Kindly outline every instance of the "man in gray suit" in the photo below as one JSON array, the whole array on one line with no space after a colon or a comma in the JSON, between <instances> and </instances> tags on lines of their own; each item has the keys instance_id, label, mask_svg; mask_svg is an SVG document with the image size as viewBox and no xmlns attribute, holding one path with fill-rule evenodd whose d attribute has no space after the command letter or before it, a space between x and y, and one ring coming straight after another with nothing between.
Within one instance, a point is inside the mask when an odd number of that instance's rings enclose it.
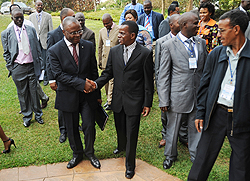
<instances>
[{"instance_id":1,"label":"man in gray suit","mask_svg":"<svg viewBox=\"0 0 250 181\"><path fill-rule=\"evenodd\" d=\"M50 14L43 11L43 3L41 0L37 0L35 4L36 10L36 12L31 14L29 17L29 20L33 23L37 33L37 37L38 37L41 48L43 61L42 68L45 72L44 73L44 85L47 85L48 83L47 72L45 71L46 69L46 59L47 41L47 36L48 32L53 30L53 28L52 19Z\"/></svg>"},{"instance_id":2,"label":"man in gray suit","mask_svg":"<svg viewBox=\"0 0 250 181\"><path fill-rule=\"evenodd\" d=\"M6 62L6 66L9 71L9 76L11 75L14 82L16 84L18 96L21 108L22 114L24 115L23 119L25 128L29 126L31 121L33 112L35 113L35 118L38 123L43 124L43 121L41 117L43 113L42 112L39 99L37 92L37 79L39 78L41 71L41 52L37 38L35 29L29 26L23 25L24 18L22 9L15 8L12 13L12 17L11 17L14 22L13 26L5 30L1 34L1 38L4 51L3 56Z\"/></svg>"},{"instance_id":3,"label":"man in gray suit","mask_svg":"<svg viewBox=\"0 0 250 181\"><path fill-rule=\"evenodd\" d=\"M163 163L164 169L169 169L177 158L177 140L181 122L186 119L188 123L188 146L191 157L191 161L194 161L196 152L196 148L200 138L200 135L195 128L194 122L196 111L196 88L198 88L201 76L207 55L205 40L197 37L196 36L199 27L198 24L198 16L192 12L187 12L180 17L178 22L180 26L181 32L178 33L177 36L167 41L162 45L163 49L160 64L158 79L158 84L159 106L162 111L167 113L168 118L166 134L166 142L164 154L166 158Z\"/></svg>"},{"instance_id":4,"label":"man in gray suit","mask_svg":"<svg viewBox=\"0 0 250 181\"><path fill-rule=\"evenodd\" d=\"M158 78L160 61L161 57L162 48L162 44L168 40L174 37L179 33L180 29L178 22L180 15L178 14L173 14L169 19L169 23L171 31L166 35L160 38L156 41L155 56L155 76L156 88L157 86ZM162 125L163 127L161 132L162 134L162 139L159 144L159 148L165 146L166 140L166 135L167 117L167 112L165 112L161 111L161 117ZM180 142L187 146L187 121L183 122L182 123L179 133L179 138Z\"/></svg>"}]
</instances>

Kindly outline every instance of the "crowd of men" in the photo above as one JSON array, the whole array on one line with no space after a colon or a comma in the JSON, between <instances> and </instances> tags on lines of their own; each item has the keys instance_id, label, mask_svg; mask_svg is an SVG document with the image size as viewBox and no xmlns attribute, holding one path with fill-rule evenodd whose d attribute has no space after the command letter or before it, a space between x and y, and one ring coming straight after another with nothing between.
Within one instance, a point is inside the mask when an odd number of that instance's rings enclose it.
<instances>
[{"instance_id":1,"label":"crowd of men","mask_svg":"<svg viewBox=\"0 0 250 181\"><path fill-rule=\"evenodd\" d=\"M248 31L250 2L246 0L242 0L239 8L228 12L221 16L219 20L218 36L222 44L208 54L205 40L197 36L199 17L195 11L180 14L178 1L173 1L168 9L168 17L164 20L163 15L152 10L152 4L150 0L145 0L142 6L134 0L126 6L122 14L118 26L114 23L110 14L104 14L102 20L104 27L99 32L98 55L98 61L95 60L96 45L94 32L86 27L84 13L75 13L71 8L62 8L60 15L61 25L53 30L51 15L43 11L43 4L41 0L35 2L36 12L30 15L29 20L24 19L23 13L20 7L14 4L10 7L11 17L13 21L1 34L6 66L16 86L23 119L23 125L29 128L34 111L36 122L43 124L42 109L46 107L49 99L40 86L39 81L43 80L45 86L49 84L52 90L56 91L55 107L58 111L58 122L60 133L59 142L64 143L68 137L70 146L73 152L73 157L67 164L68 169L73 168L86 156L95 168L100 168L101 164L94 154L94 145L96 133L95 126L95 111L102 102L100 89L105 86L107 101L104 105L105 109L113 111L117 136L117 147L112 153L117 154L126 150L126 168L125 177L129 179L133 178L136 166L135 162L139 128L141 115L146 117L150 112L152 105L154 90L154 80L157 89L162 125L162 139L159 144L159 148L165 147L164 154L163 168L169 169L178 157L177 144L178 140L188 148L193 165L189 174L188 180L202 181L207 179L223 143L226 135L232 148L229 172L229 180L250 180L250 116L247 109L250 104L250 90L248 86L250 74L250 61ZM137 24L145 27L153 39L155 53L135 41L139 30ZM139 17L136 23L132 21L125 21L124 14L129 8L137 11ZM80 135L80 129L84 134L84 150ZM83 125L79 126L80 114ZM103 71L99 77L98 68Z\"/></svg>"}]
</instances>

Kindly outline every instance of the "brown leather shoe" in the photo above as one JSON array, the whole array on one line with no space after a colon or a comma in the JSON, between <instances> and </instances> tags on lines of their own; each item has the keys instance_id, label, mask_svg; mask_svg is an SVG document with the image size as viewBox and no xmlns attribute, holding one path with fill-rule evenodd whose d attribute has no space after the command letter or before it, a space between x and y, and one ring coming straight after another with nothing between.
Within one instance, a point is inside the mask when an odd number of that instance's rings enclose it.
<instances>
[{"instance_id":1,"label":"brown leather shoe","mask_svg":"<svg viewBox=\"0 0 250 181\"><path fill-rule=\"evenodd\" d=\"M166 142L163 138L159 143L159 146L157 147L161 148L165 146Z\"/></svg>"}]
</instances>

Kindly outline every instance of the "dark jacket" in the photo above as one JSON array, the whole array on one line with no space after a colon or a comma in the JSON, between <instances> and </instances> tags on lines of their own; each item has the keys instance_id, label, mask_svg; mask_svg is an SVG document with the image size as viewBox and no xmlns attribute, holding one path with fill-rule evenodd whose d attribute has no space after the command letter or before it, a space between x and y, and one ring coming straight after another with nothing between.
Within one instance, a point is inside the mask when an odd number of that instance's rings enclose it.
<instances>
[{"instance_id":1,"label":"dark jacket","mask_svg":"<svg viewBox=\"0 0 250 181\"><path fill-rule=\"evenodd\" d=\"M156 41L159 37L158 32L158 28L160 24L164 19L163 15L159 13L152 11L152 20L153 28L155 39ZM143 13L145 14L140 15L137 21L138 24L144 26L146 15L146 13Z\"/></svg>"},{"instance_id":2,"label":"dark jacket","mask_svg":"<svg viewBox=\"0 0 250 181\"><path fill-rule=\"evenodd\" d=\"M200 83L200 86L198 92L198 102L197 109L198 109L196 118L204 120L204 127L205 131L208 128L210 120L212 116L216 106L220 90L221 90L221 84L225 75L228 65L228 57L226 53L226 46L219 46L214 49L209 55L207 59L206 63ZM238 63L236 73L236 82L234 95L233 114L233 118L232 123L233 125L232 129L233 133L248 132L250 131L250 110L249 112L250 104L250 43L248 39L246 45L242 51Z\"/></svg>"}]
</instances>

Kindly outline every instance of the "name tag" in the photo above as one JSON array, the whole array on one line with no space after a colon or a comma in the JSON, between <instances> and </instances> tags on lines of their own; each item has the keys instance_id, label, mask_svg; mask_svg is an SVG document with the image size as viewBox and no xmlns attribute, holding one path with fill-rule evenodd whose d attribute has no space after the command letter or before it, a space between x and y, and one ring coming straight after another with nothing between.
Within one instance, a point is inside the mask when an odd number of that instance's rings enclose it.
<instances>
[{"instance_id":1,"label":"name tag","mask_svg":"<svg viewBox=\"0 0 250 181\"><path fill-rule=\"evenodd\" d=\"M150 24L148 27L148 31L152 32L152 26Z\"/></svg>"},{"instance_id":2,"label":"name tag","mask_svg":"<svg viewBox=\"0 0 250 181\"><path fill-rule=\"evenodd\" d=\"M106 40L106 46L110 46L111 42L110 40Z\"/></svg>"},{"instance_id":3,"label":"name tag","mask_svg":"<svg viewBox=\"0 0 250 181\"><path fill-rule=\"evenodd\" d=\"M222 91L221 97L228 100L231 100L232 97L234 92L234 86L233 86L229 84L225 84L225 85Z\"/></svg>"},{"instance_id":4,"label":"name tag","mask_svg":"<svg viewBox=\"0 0 250 181\"><path fill-rule=\"evenodd\" d=\"M197 63L196 58L189 58L189 69L196 69L197 67Z\"/></svg>"}]
</instances>

